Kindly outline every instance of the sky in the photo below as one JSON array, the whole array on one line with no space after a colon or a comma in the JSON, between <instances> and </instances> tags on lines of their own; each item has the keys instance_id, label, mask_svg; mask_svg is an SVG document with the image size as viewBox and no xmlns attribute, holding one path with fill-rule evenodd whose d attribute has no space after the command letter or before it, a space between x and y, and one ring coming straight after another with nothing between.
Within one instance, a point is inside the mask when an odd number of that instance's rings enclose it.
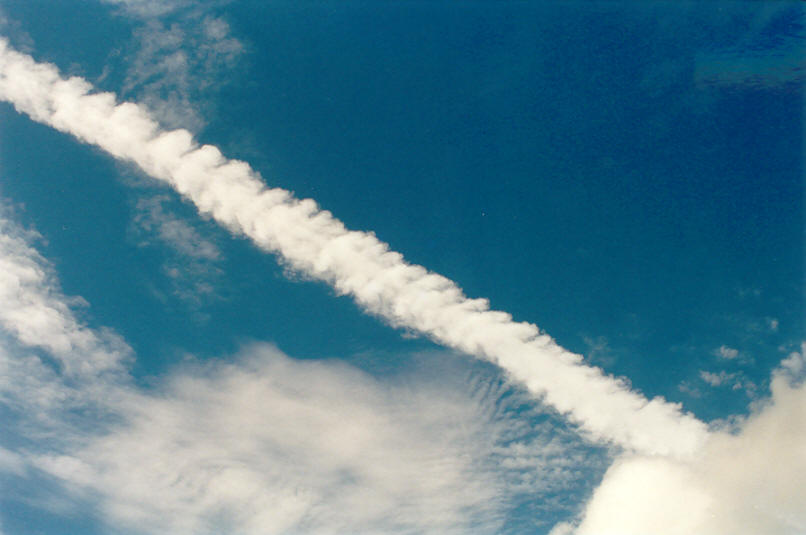
<instances>
[{"instance_id":1,"label":"sky","mask_svg":"<svg viewBox=\"0 0 806 535\"><path fill-rule=\"evenodd\" d=\"M239 534L422 533L580 535L793 535L806 533L806 324L804 320L805 8L802 2L392 2L380 1L0 0L0 534Z\"/></svg>"}]
</instances>

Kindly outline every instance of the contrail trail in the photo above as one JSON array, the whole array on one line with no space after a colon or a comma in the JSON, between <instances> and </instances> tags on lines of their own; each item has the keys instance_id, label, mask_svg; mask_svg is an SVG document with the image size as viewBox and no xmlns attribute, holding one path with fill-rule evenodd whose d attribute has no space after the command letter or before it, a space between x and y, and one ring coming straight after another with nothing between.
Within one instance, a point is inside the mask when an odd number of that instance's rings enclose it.
<instances>
[{"instance_id":1,"label":"contrail trail","mask_svg":"<svg viewBox=\"0 0 806 535\"><path fill-rule=\"evenodd\" d=\"M453 281L408 262L369 232L351 231L311 199L297 200L286 190L266 187L259 175L244 162L225 158L215 146L197 144L187 130L163 131L144 108L132 103L118 103L112 93L96 93L86 80L75 77L63 79L55 66L39 62L10 48L7 41L0 38L0 98L9 102L20 112L104 150L119 159L134 162L148 174L171 184L177 191L234 233L248 235L260 248L277 254L292 268L331 285L340 293L351 295L362 308L396 326L414 330L439 343L496 363L511 377L580 426L587 436L641 453L686 456L696 451L707 438L706 426L690 414L681 413L680 406L658 398L650 400L631 390L624 382L584 363L581 357L562 348L533 324L516 322L507 313L490 310L487 299L469 299Z\"/></svg>"}]
</instances>

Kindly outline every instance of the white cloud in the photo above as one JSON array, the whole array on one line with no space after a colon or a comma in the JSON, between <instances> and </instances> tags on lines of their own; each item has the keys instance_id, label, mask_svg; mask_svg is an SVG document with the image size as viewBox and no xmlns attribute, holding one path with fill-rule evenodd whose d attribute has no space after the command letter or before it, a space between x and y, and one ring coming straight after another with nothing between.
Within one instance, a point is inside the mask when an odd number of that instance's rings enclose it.
<instances>
[{"instance_id":1,"label":"white cloud","mask_svg":"<svg viewBox=\"0 0 806 535\"><path fill-rule=\"evenodd\" d=\"M36 485L45 475L68 491L58 498L62 511L99 511L105 524L130 533L336 533L495 533L510 511L524 501L577 497L584 488L584 467L599 466L602 457L549 417L525 412L523 396L504 387L495 376L451 355L430 355L411 371L379 379L339 361L296 361L265 344L254 344L229 361L186 362L152 389L138 389L121 373L98 373L77 381L66 367L49 366L50 357L79 362L87 351L86 346L43 344L30 348L23 330L0 331L0 404L6 417L0 440L0 479L15 477L15 486ZM26 242L34 237L4 218L0 230L0 260L4 266L34 266L50 276L30 278L22 295L48 296L48 305L64 318L72 318L71 300L60 293L50 265ZM52 509L54 494L26 488L28 503ZM63 322L44 323L37 332L44 340L64 336ZM74 320L74 328L89 340L103 340L100 334ZM15 300L2 300L0 312L18 306Z\"/></svg>"},{"instance_id":2,"label":"white cloud","mask_svg":"<svg viewBox=\"0 0 806 535\"><path fill-rule=\"evenodd\" d=\"M581 357L563 349L533 324L514 322L509 314L490 310L486 299L468 299L454 282L409 263L370 233L351 231L310 199L299 201L282 189L268 189L247 163L225 159L217 148L207 145L199 147L185 129L163 133L143 108L131 103L117 104L113 94L91 94L92 87L81 78L61 79L54 66L36 63L30 57L14 52L4 40L0 45L0 98L12 102L18 111L100 147L120 159L134 162L150 175L166 181L229 230L247 235L265 250L278 253L289 268L332 285L340 293L352 295L360 307L396 326L419 332L440 343L498 364L515 380L580 425L588 436L641 452L685 456L695 452L707 435L704 424L661 398L650 400L631 390L625 382L606 375L601 369L585 365Z\"/></svg>"},{"instance_id":3,"label":"white cloud","mask_svg":"<svg viewBox=\"0 0 806 535\"><path fill-rule=\"evenodd\" d=\"M123 339L109 329L93 329L77 318L71 307L87 305L81 298L69 298L62 293L52 267L29 243L42 239L34 232L23 229L9 218L10 208L0 200L0 405L3 409L3 431L0 435L0 471L20 472L22 455L4 447L2 443L13 438L56 447L77 433L97 426L109 416L105 406L126 390L128 382L127 365L133 353Z\"/></svg>"},{"instance_id":4,"label":"white cloud","mask_svg":"<svg viewBox=\"0 0 806 535\"><path fill-rule=\"evenodd\" d=\"M141 246L163 245L167 250L162 271L167 279L170 294L174 295L195 310L200 309L206 303L218 297L217 289L222 273L220 266L221 252L213 240L205 236L202 230L193 226L171 209L169 196L163 195L152 195L138 199L136 203L132 229Z\"/></svg>"},{"instance_id":5,"label":"white cloud","mask_svg":"<svg viewBox=\"0 0 806 535\"><path fill-rule=\"evenodd\" d=\"M467 398L465 383L429 381L424 374L409 383L381 382L340 363L291 360L269 346L259 345L247 349L234 363L210 363L178 371L159 392L134 394L119 406L122 423L73 452L38 457L35 465L98 501L109 522L139 533L230 533L255 534L299 532L312 533L494 533L520 490L507 482L515 474L530 474L538 484L528 487L533 494L570 483L574 474L553 474L547 468L576 448L573 442L558 442L549 449L538 437L520 450L513 444L500 448L501 439L518 430L496 397Z\"/></svg>"},{"instance_id":6,"label":"white cloud","mask_svg":"<svg viewBox=\"0 0 806 535\"><path fill-rule=\"evenodd\" d=\"M23 475L27 467L27 462L21 455L0 446L0 473L10 473L16 475Z\"/></svg>"},{"instance_id":7,"label":"white cloud","mask_svg":"<svg viewBox=\"0 0 806 535\"><path fill-rule=\"evenodd\" d=\"M12 38L16 44L21 50L28 51L33 50L34 41L31 37L21 26L19 22L9 17L2 5L0 5L0 34Z\"/></svg>"},{"instance_id":8,"label":"white cloud","mask_svg":"<svg viewBox=\"0 0 806 535\"><path fill-rule=\"evenodd\" d=\"M72 301L61 293L50 266L28 243L36 234L20 228L6 216L7 208L0 204L0 304L0 328L11 334L23 345L46 349L57 361L62 373L72 377L95 378L98 374L119 372L123 363L130 355L130 348L120 338L110 331L93 331L84 326L74 315L68 305Z\"/></svg>"},{"instance_id":9,"label":"white cloud","mask_svg":"<svg viewBox=\"0 0 806 535\"><path fill-rule=\"evenodd\" d=\"M806 387L804 383L804 357L803 352L791 354L772 375L771 397L763 403L733 431L713 431L705 448L696 459L686 462L660 457L625 456L613 464L587 506L582 522L576 530L567 525L557 528L555 534L570 533L577 535L674 535L681 534L726 535L798 535L806 532L806 509L802 506L806 492Z\"/></svg>"},{"instance_id":10,"label":"white cloud","mask_svg":"<svg viewBox=\"0 0 806 535\"><path fill-rule=\"evenodd\" d=\"M707 383L712 386L718 387L732 381L736 378L736 373L728 373L723 370L718 373L703 371L700 372L700 377Z\"/></svg>"},{"instance_id":11,"label":"white cloud","mask_svg":"<svg viewBox=\"0 0 806 535\"><path fill-rule=\"evenodd\" d=\"M731 360L737 358L739 354L738 350L727 346L723 345L714 351L715 355L723 359Z\"/></svg>"},{"instance_id":12,"label":"white cloud","mask_svg":"<svg viewBox=\"0 0 806 535\"><path fill-rule=\"evenodd\" d=\"M189 0L103 0L104 2L115 5L119 5L131 13L138 16L149 17L153 17L165 15L180 8L187 6L191 3Z\"/></svg>"},{"instance_id":13,"label":"white cloud","mask_svg":"<svg viewBox=\"0 0 806 535\"><path fill-rule=\"evenodd\" d=\"M216 261L220 258L221 254L217 246L211 241L201 236L199 231L167 209L166 205L169 199L164 195L139 199L136 205L137 212L135 218L135 223L162 242L178 252L181 256L196 260Z\"/></svg>"},{"instance_id":14,"label":"white cloud","mask_svg":"<svg viewBox=\"0 0 806 535\"><path fill-rule=\"evenodd\" d=\"M178 0L118 0L111 2L123 6L125 13L139 21L140 25L133 33L133 46L136 50L128 63L122 93L126 98L134 98L148 106L163 125L171 127L182 126L198 132L206 122L199 110L209 108L211 94L231 79L231 72L244 52L244 45L231 34L229 25L223 18L210 14L218 2L190 2Z\"/></svg>"},{"instance_id":15,"label":"white cloud","mask_svg":"<svg viewBox=\"0 0 806 535\"><path fill-rule=\"evenodd\" d=\"M710 386L717 387L729 386L733 390L743 390L750 396L754 395L757 387L752 381L748 380L744 374L740 372L735 372L729 373L723 370L717 373L704 370L700 372L700 378Z\"/></svg>"}]
</instances>

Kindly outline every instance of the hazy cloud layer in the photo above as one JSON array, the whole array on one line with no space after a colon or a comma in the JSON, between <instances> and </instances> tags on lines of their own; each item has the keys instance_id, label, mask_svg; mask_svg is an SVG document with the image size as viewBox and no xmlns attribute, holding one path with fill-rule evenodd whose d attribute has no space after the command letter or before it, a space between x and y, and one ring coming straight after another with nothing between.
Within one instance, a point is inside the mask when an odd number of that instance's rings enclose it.
<instances>
[{"instance_id":1,"label":"hazy cloud layer","mask_svg":"<svg viewBox=\"0 0 806 535\"><path fill-rule=\"evenodd\" d=\"M61 294L52 268L28 242L37 237L4 217L0 226L0 265L17 278L3 283L3 296L18 294L18 299L0 299L0 318L13 317L25 302L51 311L62 320L37 323L36 334L43 340L95 340L93 344L30 342L29 331L8 320L0 328L0 407L8 417L0 443L0 483L10 477L29 481L26 500L48 509L52 495L37 493L35 479L45 477L64 487L61 509L72 514L97 515L117 532L194 534L213 533L498 533L510 512L524 502L541 501L552 504L552 515L572 512L563 502L577 503L585 493L587 469L598 469L603 459L547 415L531 411L519 394L502 385L497 377L447 355L421 360L440 366L439 373L422 366L404 374L380 380L339 361L296 361L267 344L253 344L228 361L186 362L149 390L135 387L115 355L126 344L111 332L98 332L74 318L70 305L80 303ZM85 360L94 363L98 351L108 355L115 368L81 365ZM19 276L28 271L49 276ZM54 367L52 359L71 364Z\"/></svg>"}]
</instances>

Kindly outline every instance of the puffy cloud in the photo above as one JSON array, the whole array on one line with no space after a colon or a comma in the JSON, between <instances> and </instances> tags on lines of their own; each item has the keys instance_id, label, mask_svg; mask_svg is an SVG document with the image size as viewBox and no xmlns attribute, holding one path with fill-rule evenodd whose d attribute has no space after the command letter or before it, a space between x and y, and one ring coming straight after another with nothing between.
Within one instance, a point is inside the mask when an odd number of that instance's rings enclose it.
<instances>
[{"instance_id":1,"label":"puffy cloud","mask_svg":"<svg viewBox=\"0 0 806 535\"><path fill-rule=\"evenodd\" d=\"M757 387L755 383L746 378L745 374L741 372L733 372L729 373L723 370L716 372L710 372L704 370L700 372L700 377L704 382L713 387L722 387L729 386L733 391L743 390L749 396L755 396Z\"/></svg>"},{"instance_id":2,"label":"puffy cloud","mask_svg":"<svg viewBox=\"0 0 806 535\"><path fill-rule=\"evenodd\" d=\"M575 529L566 524L555 528L554 535L569 533L576 535L664 535L691 534L714 535L798 535L806 532L806 510L803 499L806 494L806 387L803 383L804 369L804 352L794 352L772 374L770 398L757 405L754 412L733 429L713 431L708 442L696 459L686 462L662 457L626 456L613 463L588 504L579 527Z\"/></svg>"}]
</instances>

